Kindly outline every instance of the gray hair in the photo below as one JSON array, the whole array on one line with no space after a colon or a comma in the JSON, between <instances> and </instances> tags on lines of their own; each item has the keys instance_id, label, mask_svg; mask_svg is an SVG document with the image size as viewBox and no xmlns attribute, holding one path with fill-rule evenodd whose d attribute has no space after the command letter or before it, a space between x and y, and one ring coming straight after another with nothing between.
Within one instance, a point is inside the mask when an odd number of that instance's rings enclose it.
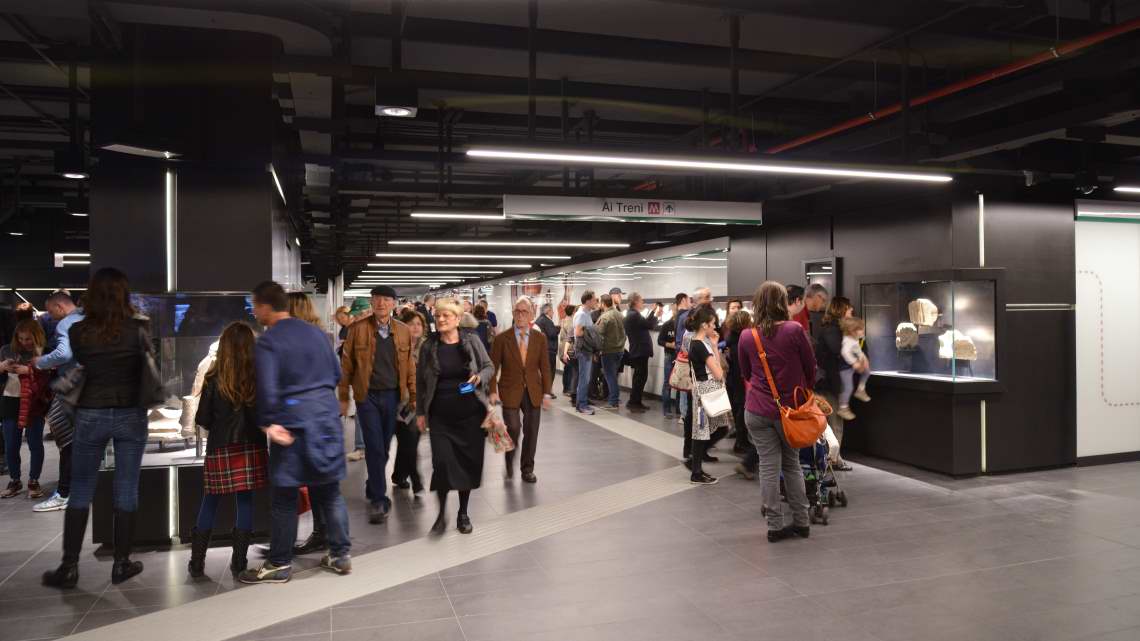
<instances>
[{"instance_id":1,"label":"gray hair","mask_svg":"<svg viewBox=\"0 0 1140 641\"><path fill-rule=\"evenodd\" d=\"M826 297L829 295L827 289L822 285L818 283L811 283L808 287L805 293L805 298L808 298L821 295Z\"/></svg>"},{"instance_id":2,"label":"gray hair","mask_svg":"<svg viewBox=\"0 0 1140 641\"><path fill-rule=\"evenodd\" d=\"M529 309L531 314L533 315L535 311L535 307L533 302L529 297L524 295L519 297L515 302L512 308L512 312L513 314L513 309L518 307L519 303L525 302Z\"/></svg>"},{"instance_id":3,"label":"gray hair","mask_svg":"<svg viewBox=\"0 0 1140 641\"><path fill-rule=\"evenodd\" d=\"M544 303L541 308L541 313L545 315L548 312L553 310L553 306L549 303Z\"/></svg>"},{"instance_id":4,"label":"gray hair","mask_svg":"<svg viewBox=\"0 0 1140 641\"><path fill-rule=\"evenodd\" d=\"M633 305L643 300L643 296L637 292L632 292L629 297L629 304Z\"/></svg>"},{"instance_id":5,"label":"gray hair","mask_svg":"<svg viewBox=\"0 0 1140 641\"><path fill-rule=\"evenodd\" d=\"M707 298L709 303L712 300L711 289L707 287L701 287L694 292L693 298L697 300L702 300Z\"/></svg>"}]
</instances>

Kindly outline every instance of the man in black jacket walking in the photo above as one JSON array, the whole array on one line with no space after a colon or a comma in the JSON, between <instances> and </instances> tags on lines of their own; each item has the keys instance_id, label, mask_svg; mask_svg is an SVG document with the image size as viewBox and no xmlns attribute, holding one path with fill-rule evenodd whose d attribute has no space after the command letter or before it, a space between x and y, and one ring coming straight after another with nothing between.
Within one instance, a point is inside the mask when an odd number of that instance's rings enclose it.
<instances>
[{"instance_id":1,"label":"man in black jacket walking","mask_svg":"<svg viewBox=\"0 0 1140 641\"><path fill-rule=\"evenodd\" d=\"M647 317L643 315L644 301L642 296L636 292L631 294L629 301L630 306L624 321L625 330L629 343L629 354L628 359L633 371L631 393L626 406L630 411L643 412L649 409L642 402L644 388L648 379L648 362L653 354L653 345L649 332L657 327L662 311L661 304L656 304L652 313Z\"/></svg>"},{"instance_id":2,"label":"man in black jacket walking","mask_svg":"<svg viewBox=\"0 0 1140 641\"><path fill-rule=\"evenodd\" d=\"M544 335L547 341L548 356L550 360L551 379L555 377L558 352L558 341L560 333L560 327L554 320L554 313L553 306L549 303L542 305L540 315L535 323ZM548 392L547 397L556 399L556 395Z\"/></svg>"}]
</instances>

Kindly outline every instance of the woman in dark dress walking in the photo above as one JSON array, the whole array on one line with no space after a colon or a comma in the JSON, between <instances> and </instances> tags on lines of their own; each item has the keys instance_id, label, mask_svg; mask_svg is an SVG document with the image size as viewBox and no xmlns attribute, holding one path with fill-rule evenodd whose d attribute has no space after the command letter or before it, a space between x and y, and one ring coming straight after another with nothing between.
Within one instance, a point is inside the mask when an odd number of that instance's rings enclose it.
<instances>
[{"instance_id":1,"label":"woman in dark dress walking","mask_svg":"<svg viewBox=\"0 0 1140 641\"><path fill-rule=\"evenodd\" d=\"M433 472L430 488L439 496L439 514L432 528L432 533L441 534L447 529L446 504L448 493L453 490L458 491L460 503L457 518L457 529L465 534L473 530L468 513L469 493L480 486L484 461L485 435L482 424L487 415L488 399L487 385L494 374L494 367L479 337L472 333L459 331L459 321L463 313L459 304L451 300L437 301L435 313L438 333L431 336L421 348L417 370L417 426L420 431L428 431L431 445Z\"/></svg>"}]
</instances>

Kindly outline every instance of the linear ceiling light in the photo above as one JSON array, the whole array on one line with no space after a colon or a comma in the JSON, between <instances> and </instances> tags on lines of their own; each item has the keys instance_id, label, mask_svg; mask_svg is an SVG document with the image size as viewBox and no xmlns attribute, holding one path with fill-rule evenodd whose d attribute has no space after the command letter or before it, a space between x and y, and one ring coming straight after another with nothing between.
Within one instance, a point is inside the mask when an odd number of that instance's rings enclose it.
<instances>
[{"instance_id":1,"label":"linear ceiling light","mask_svg":"<svg viewBox=\"0 0 1140 641\"><path fill-rule=\"evenodd\" d=\"M378 253L374 255L379 258L424 258L447 259L502 259L509 260L518 259L541 260L570 260L572 256L532 255L509 255L487 254L456 254L452 253L442 254L410 253Z\"/></svg>"},{"instance_id":2,"label":"linear ceiling light","mask_svg":"<svg viewBox=\"0 0 1140 641\"><path fill-rule=\"evenodd\" d=\"M467 270L462 269L458 270L362 270L360 274L402 274L406 275L411 274L436 275L461 275L474 276L504 273L500 270Z\"/></svg>"},{"instance_id":3,"label":"linear ceiling light","mask_svg":"<svg viewBox=\"0 0 1140 641\"><path fill-rule=\"evenodd\" d=\"M432 211L415 211L410 214L411 217L416 218L453 219L469 219L492 220L506 220L503 214L464 212ZM435 244L433 243L424 243L427 244ZM390 244L394 244L390 240Z\"/></svg>"},{"instance_id":4,"label":"linear ceiling light","mask_svg":"<svg viewBox=\"0 0 1140 641\"><path fill-rule=\"evenodd\" d=\"M1140 193L1140 187L1134 186L1118 186L1113 189L1117 192L1130 193Z\"/></svg>"},{"instance_id":5,"label":"linear ceiling light","mask_svg":"<svg viewBox=\"0 0 1140 641\"><path fill-rule=\"evenodd\" d=\"M941 183L947 183L953 180L951 176L927 173L885 171L861 169L847 169L836 167L704 160L659 158L644 156L624 156L600 153L529 151L489 148L475 148L467 151L467 155L472 157L509 160L520 160L580 165L587 164L717 171L825 176L847 178L862 178Z\"/></svg>"},{"instance_id":6,"label":"linear ceiling light","mask_svg":"<svg viewBox=\"0 0 1140 641\"><path fill-rule=\"evenodd\" d=\"M479 268L486 267L512 269L523 269L530 268L532 264L514 263L490 264L468 263L446 263L428 264L416 262L417 263L368 263L367 267L438 267L447 268L462 267Z\"/></svg>"},{"instance_id":7,"label":"linear ceiling light","mask_svg":"<svg viewBox=\"0 0 1140 641\"><path fill-rule=\"evenodd\" d=\"M1107 219L1133 221L1140 221L1140 211L1135 212L1119 211L1096 211L1078 210L1076 216L1079 219L1095 220L1100 219L1102 220Z\"/></svg>"},{"instance_id":8,"label":"linear ceiling light","mask_svg":"<svg viewBox=\"0 0 1140 641\"><path fill-rule=\"evenodd\" d=\"M631 246L627 243L580 242L574 241L557 242L529 241L485 241L467 240L451 241L417 240L389 240L388 245L416 245L439 246L469 246L492 247L543 247L548 248L565 247L616 248L627 248Z\"/></svg>"}]
</instances>

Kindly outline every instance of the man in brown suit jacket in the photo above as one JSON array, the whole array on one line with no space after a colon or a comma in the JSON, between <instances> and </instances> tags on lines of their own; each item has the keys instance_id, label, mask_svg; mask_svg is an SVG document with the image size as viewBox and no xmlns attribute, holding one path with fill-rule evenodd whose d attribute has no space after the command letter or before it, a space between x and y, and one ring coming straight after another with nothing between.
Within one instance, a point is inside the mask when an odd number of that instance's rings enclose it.
<instances>
[{"instance_id":1,"label":"man in brown suit jacket","mask_svg":"<svg viewBox=\"0 0 1140 641\"><path fill-rule=\"evenodd\" d=\"M553 382L545 337L542 332L533 328L534 306L527 297L521 297L515 303L513 310L513 324L511 328L498 334L492 343L491 358L497 372L490 382L491 402L501 400L508 432L522 454L520 468L523 481L533 484L538 480L533 471L542 409L549 409L550 403L548 397ZM506 478L513 478L514 451L506 452ZM523 441L519 442L521 428Z\"/></svg>"}]
</instances>

